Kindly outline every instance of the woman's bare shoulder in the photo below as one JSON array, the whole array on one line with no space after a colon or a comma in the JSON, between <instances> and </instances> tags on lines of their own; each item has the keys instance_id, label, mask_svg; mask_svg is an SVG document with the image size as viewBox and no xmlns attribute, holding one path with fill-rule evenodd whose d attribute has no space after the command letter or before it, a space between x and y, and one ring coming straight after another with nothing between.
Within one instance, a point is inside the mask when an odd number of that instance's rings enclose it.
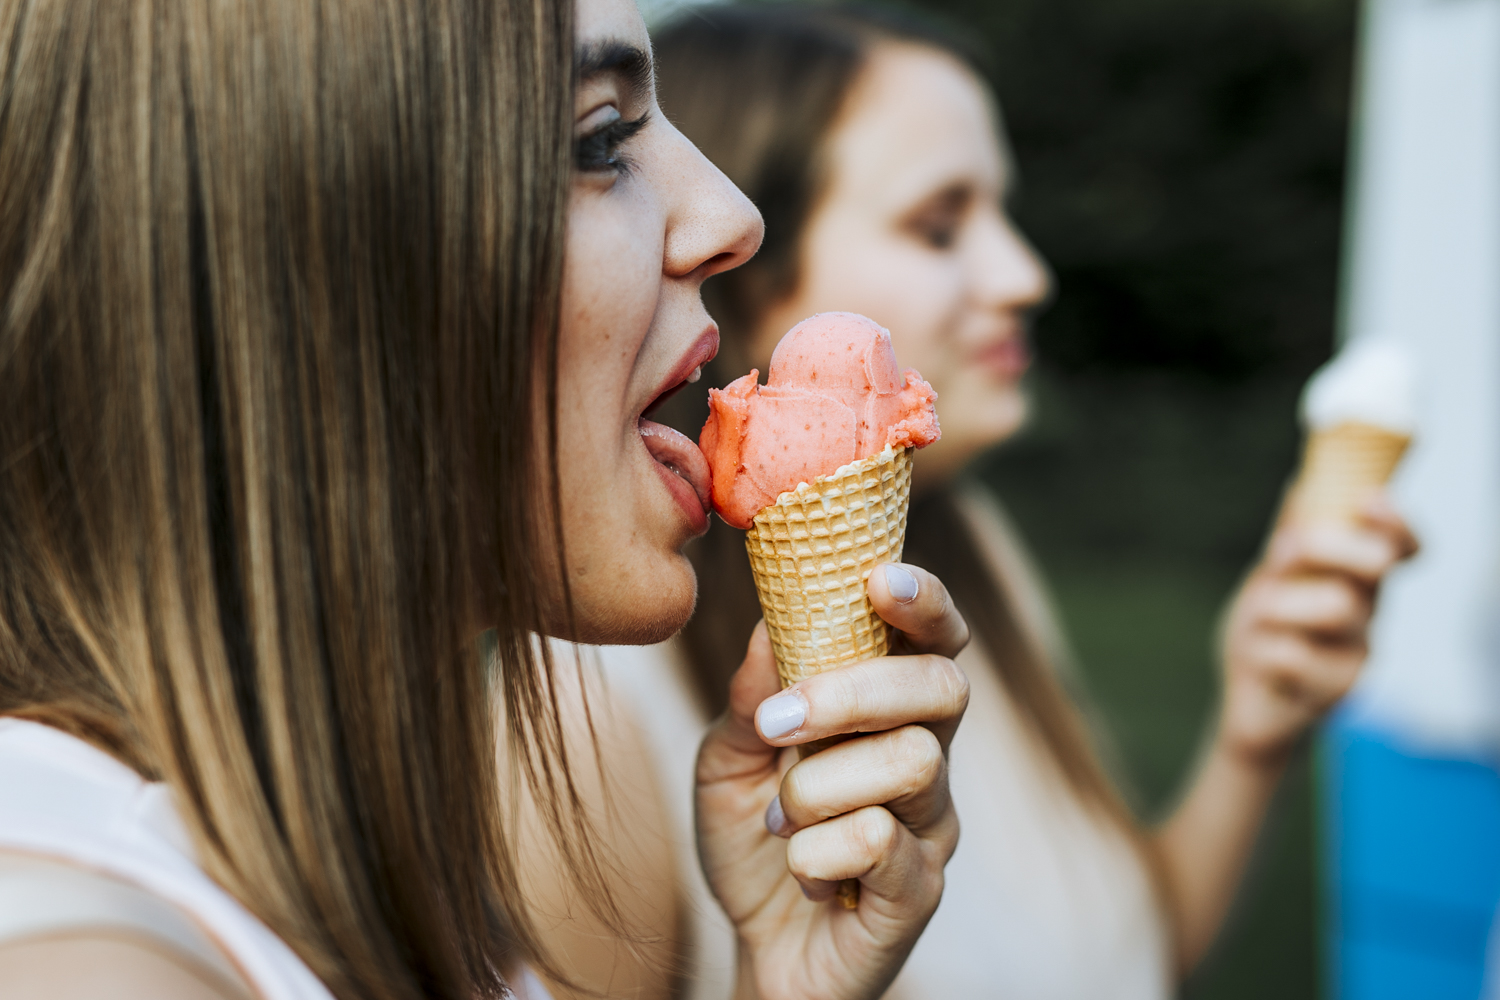
<instances>
[{"instance_id":1,"label":"woman's bare shoulder","mask_svg":"<svg viewBox=\"0 0 1500 1000\"><path fill-rule=\"evenodd\" d=\"M233 963L189 914L141 887L104 872L82 867L64 860L0 848L0 1000L85 997L147 997L244 1000L250 991Z\"/></svg>"},{"instance_id":2,"label":"woman's bare shoulder","mask_svg":"<svg viewBox=\"0 0 1500 1000\"><path fill-rule=\"evenodd\" d=\"M247 1000L247 995L188 960L144 938L101 931L31 938L0 944L0 997L4 1000L96 1000L102 996L116 1000Z\"/></svg>"}]
</instances>

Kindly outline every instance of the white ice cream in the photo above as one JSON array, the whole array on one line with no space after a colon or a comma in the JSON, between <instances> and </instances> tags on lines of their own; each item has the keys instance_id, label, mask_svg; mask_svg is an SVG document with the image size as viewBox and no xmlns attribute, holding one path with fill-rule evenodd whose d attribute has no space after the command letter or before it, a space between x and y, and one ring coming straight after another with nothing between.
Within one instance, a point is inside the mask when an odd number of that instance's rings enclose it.
<instances>
[{"instance_id":1,"label":"white ice cream","mask_svg":"<svg viewBox=\"0 0 1500 1000\"><path fill-rule=\"evenodd\" d=\"M1414 435L1417 419L1415 363L1409 351L1390 340L1366 338L1355 342L1344 349L1314 375L1304 390L1301 407L1303 421L1309 429L1324 429L1348 422L1363 423L1406 435Z\"/></svg>"}]
</instances>

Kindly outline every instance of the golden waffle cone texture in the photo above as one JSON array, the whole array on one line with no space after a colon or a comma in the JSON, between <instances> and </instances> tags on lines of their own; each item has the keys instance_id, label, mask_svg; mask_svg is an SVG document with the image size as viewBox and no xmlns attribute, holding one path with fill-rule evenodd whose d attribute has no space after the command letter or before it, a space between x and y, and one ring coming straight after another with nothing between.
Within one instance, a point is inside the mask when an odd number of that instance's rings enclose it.
<instances>
[{"instance_id":1,"label":"golden waffle cone texture","mask_svg":"<svg viewBox=\"0 0 1500 1000\"><path fill-rule=\"evenodd\" d=\"M1347 422L1311 432L1307 440L1302 469L1292 495L1292 514L1297 521L1354 520L1371 491L1387 483L1411 441L1409 436L1371 425L1353 422Z\"/></svg>"},{"instance_id":2,"label":"golden waffle cone texture","mask_svg":"<svg viewBox=\"0 0 1500 1000\"><path fill-rule=\"evenodd\" d=\"M891 639L890 630L875 612L865 592L866 579L878 563L901 560L909 502L913 448L889 449L787 492L757 514L746 536L747 550L783 687L833 667L887 654Z\"/></svg>"}]
</instances>

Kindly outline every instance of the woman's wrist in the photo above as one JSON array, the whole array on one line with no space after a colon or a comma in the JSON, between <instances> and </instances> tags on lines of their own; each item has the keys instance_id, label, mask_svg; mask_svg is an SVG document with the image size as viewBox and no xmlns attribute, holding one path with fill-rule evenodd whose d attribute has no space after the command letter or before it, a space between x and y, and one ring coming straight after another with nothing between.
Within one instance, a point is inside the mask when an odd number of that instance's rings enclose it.
<instances>
[{"instance_id":1,"label":"woman's wrist","mask_svg":"<svg viewBox=\"0 0 1500 1000\"><path fill-rule=\"evenodd\" d=\"M1215 770L1227 770L1258 780L1279 781L1289 763L1298 740L1294 738L1270 740L1236 732L1230 727L1221 725L1210 750L1210 758L1216 760L1219 765Z\"/></svg>"},{"instance_id":2,"label":"woman's wrist","mask_svg":"<svg viewBox=\"0 0 1500 1000\"><path fill-rule=\"evenodd\" d=\"M1250 671L1237 670L1231 664L1226 670L1226 686L1220 708L1220 714L1211 753L1219 755L1237 770L1279 776L1284 771L1303 735L1316 720L1316 716L1274 687L1269 678L1244 675Z\"/></svg>"}]
</instances>

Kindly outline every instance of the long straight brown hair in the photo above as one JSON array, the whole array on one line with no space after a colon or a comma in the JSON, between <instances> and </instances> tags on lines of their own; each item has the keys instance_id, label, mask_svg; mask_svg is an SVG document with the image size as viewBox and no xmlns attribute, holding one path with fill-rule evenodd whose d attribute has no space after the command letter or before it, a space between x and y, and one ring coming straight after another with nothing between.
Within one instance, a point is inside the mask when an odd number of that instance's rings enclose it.
<instances>
[{"instance_id":1,"label":"long straight brown hair","mask_svg":"<svg viewBox=\"0 0 1500 1000\"><path fill-rule=\"evenodd\" d=\"M547 662L531 635L556 616L556 595L537 592L544 565L562 565L555 507L555 334L571 155L572 2L563 0L0 0L0 712L46 721L88 738L173 789L207 870L290 944L342 999L498 996L504 966L525 957L551 972L520 902L496 773L500 704L512 746L560 829L567 862L586 883L599 881L570 782ZM493 626L492 657L482 659L476 636Z\"/></svg>"},{"instance_id":2,"label":"long straight brown hair","mask_svg":"<svg viewBox=\"0 0 1500 1000\"><path fill-rule=\"evenodd\" d=\"M760 208L767 227L760 253L745 265L708 281L703 294L724 333L724 348L705 372L706 383L719 386L755 364L747 347L766 307L795 290L802 263L799 256L802 234L828 181L826 139L873 47L884 42L916 43L948 52L980 71L983 58L958 32L895 7L742 3L695 10L655 35L659 99L666 115ZM913 501L904 558L942 577L1023 719L1077 796L1138 842L1133 818L1101 762L1078 704L1064 687L1054 651L1022 613L1020 596L1036 586L1028 579L997 577L950 491L942 490ZM761 616L740 533L717 521L689 552L701 578L715 582L701 591L698 608L682 636L702 703L714 714L725 707L729 675L743 654L743 639ZM664 418L683 428L700 426L706 416L686 394L678 394Z\"/></svg>"}]
</instances>

